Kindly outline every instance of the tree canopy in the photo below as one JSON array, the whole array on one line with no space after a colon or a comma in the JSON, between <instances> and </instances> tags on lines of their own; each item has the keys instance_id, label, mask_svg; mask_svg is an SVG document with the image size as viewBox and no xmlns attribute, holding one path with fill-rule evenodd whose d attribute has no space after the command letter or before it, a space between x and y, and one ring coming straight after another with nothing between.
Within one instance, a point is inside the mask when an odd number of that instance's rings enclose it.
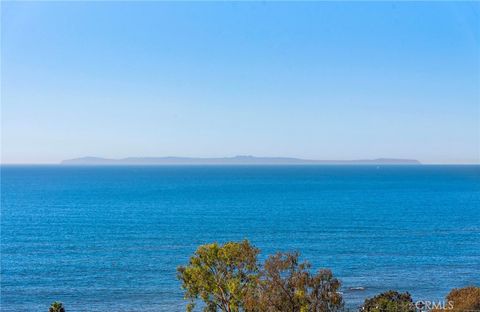
<instances>
[{"instance_id":1,"label":"tree canopy","mask_svg":"<svg viewBox=\"0 0 480 312\"><path fill-rule=\"evenodd\" d=\"M247 308L252 311L269 312L281 311L304 312L333 312L343 308L343 303L342 297L339 292L340 282L335 278L330 270L320 270L313 276L310 271L310 264L307 262L299 262L299 253L277 253L266 260L264 265L260 272L260 276L257 284L252 293L247 298Z\"/></svg>"},{"instance_id":2,"label":"tree canopy","mask_svg":"<svg viewBox=\"0 0 480 312\"><path fill-rule=\"evenodd\" d=\"M185 298L190 301L187 307L188 312L194 309L196 303L200 298L204 303L203 311L215 311L236 312L240 311L259 312L333 312L343 308L343 300L339 291L340 283L333 275L330 270L319 270L315 275L310 272L311 265L307 262L299 262L299 253L278 253L269 257L261 267L257 260L259 250L251 245L247 240L240 242L229 242L223 245L217 243L200 246L190 259L189 264L178 268L178 277L182 282L182 287L185 292Z\"/></svg>"},{"instance_id":3,"label":"tree canopy","mask_svg":"<svg viewBox=\"0 0 480 312\"><path fill-rule=\"evenodd\" d=\"M215 311L219 310L229 312L239 311L243 307L244 297L249 288L255 287L258 272L257 257L259 250L251 245L247 240L240 242L231 242L221 245L215 243L200 246L191 258L187 266L180 266L178 269L178 277L182 282L182 287L185 291L185 298L190 300L187 310L191 311L195 305L195 300L199 298L203 300L205 304L204 311Z\"/></svg>"}]
</instances>

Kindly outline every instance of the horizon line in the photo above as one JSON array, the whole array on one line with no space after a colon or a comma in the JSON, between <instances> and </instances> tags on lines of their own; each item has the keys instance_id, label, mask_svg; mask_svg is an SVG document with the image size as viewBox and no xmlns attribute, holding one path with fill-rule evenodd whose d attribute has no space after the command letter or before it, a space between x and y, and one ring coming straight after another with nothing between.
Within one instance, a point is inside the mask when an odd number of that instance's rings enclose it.
<instances>
[{"instance_id":1,"label":"horizon line","mask_svg":"<svg viewBox=\"0 0 480 312\"><path fill-rule=\"evenodd\" d=\"M218 157L183 157L175 156L153 157L137 157L115 158L105 158L89 156L65 160L61 161L61 164L74 164L85 165L94 164L98 165L107 164L112 165L116 164L123 165L135 164L144 165L179 165L183 164L188 165L250 165L279 165L322 164L389 164L420 164L419 160L413 159L383 158L367 159L339 160L331 159L327 160L307 159L292 157L285 157L273 156L261 157L250 155L234 155L236 156Z\"/></svg>"},{"instance_id":2,"label":"horizon line","mask_svg":"<svg viewBox=\"0 0 480 312\"><path fill-rule=\"evenodd\" d=\"M476 162L430 162L408 163L386 163L382 164L374 163L302 163L297 164L291 163L290 164L282 163L277 164L273 163L247 164L249 163L239 164L220 164L216 163L208 164L191 163L175 164L164 163L154 164L149 163L141 164L142 163L134 164L93 164L63 164L60 162L0 162L0 166L41 166L78 167L85 167L89 166L93 167L108 166L112 167L115 166L168 166L424 166L439 165L452 166L473 165L480 166L480 162L474 163Z\"/></svg>"},{"instance_id":3,"label":"horizon line","mask_svg":"<svg viewBox=\"0 0 480 312\"><path fill-rule=\"evenodd\" d=\"M48 165L53 166L57 165L66 166L164 166L171 166L194 165L199 166L203 165L210 166L214 165L218 166L225 165L274 165L278 166L285 165L480 165L480 159L476 161L467 160L463 161L422 161L412 158L381 157L373 158L345 159L323 159L301 158L290 156L256 156L243 154L243 155L213 157L177 156L132 156L116 158L111 158L92 156L87 156L64 159L59 161L31 162L3 162L0 157L0 165L33 165Z\"/></svg>"}]
</instances>

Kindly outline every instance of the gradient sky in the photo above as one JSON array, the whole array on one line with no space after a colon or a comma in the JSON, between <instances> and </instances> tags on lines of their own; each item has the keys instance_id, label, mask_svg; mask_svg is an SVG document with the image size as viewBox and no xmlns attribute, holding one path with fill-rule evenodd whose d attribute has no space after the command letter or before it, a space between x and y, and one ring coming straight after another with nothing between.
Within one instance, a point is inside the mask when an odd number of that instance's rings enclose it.
<instances>
[{"instance_id":1,"label":"gradient sky","mask_svg":"<svg viewBox=\"0 0 480 312\"><path fill-rule=\"evenodd\" d=\"M187 156L210 157L244 154L260 156L287 156L317 159L352 159L385 157L414 158L427 163L478 163L480 158L480 3L474 3L386 3L311 3L248 3L58 2L2 2L1 39L2 163L54 163L63 159L85 156L117 157L140 156Z\"/></svg>"}]
</instances>

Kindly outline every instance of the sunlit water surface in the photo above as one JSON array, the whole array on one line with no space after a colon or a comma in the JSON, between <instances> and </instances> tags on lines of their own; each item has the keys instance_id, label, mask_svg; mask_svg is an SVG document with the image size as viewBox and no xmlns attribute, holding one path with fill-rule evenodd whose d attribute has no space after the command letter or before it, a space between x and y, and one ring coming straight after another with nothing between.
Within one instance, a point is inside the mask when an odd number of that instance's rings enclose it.
<instances>
[{"instance_id":1,"label":"sunlit water surface","mask_svg":"<svg viewBox=\"0 0 480 312\"><path fill-rule=\"evenodd\" d=\"M185 309L180 284L175 277L177 265L185 264L198 245L215 241L222 242L247 238L262 250L262 258L277 251L298 251L316 268L330 268L343 283L342 291L349 307L356 307L368 296L388 289L409 290L415 299L441 300L451 288L480 283L480 166L255 166L221 167L215 166L155 167L72 167L50 166L2 166L1 174L1 311L46 311L53 300L63 301L70 312L81 311L179 311Z\"/></svg>"}]
</instances>

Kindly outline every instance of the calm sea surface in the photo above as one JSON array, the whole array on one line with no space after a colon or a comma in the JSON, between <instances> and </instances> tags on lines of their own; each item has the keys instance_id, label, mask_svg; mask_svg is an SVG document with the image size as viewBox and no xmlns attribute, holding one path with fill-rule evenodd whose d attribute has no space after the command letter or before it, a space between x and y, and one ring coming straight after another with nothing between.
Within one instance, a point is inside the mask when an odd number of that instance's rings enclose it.
<instances>
[{"instance_id":1,"label":"calm sea surface","mask_svg":"<svg viewBox=\"0 0 480 312\"><path fill-rule=\"evenodd\" d=\"M176 266L185 263L198 245L215 241L222 242L247 238L262 250L262 258L277 251L297 250L317 268L330 268L342 281L345 300L351 306L356 306L367 296L389 289L409 290L415 299L442 299L451 288L480 283L480 166L340 166L136 167L2 166L1 171L1 311L46 311L53 300L63 301L70 312L79 311L179 311L184 309L180 284L175 278ZM365 290L352 290L358 286Z\"/></svg>"}]
</instances>

